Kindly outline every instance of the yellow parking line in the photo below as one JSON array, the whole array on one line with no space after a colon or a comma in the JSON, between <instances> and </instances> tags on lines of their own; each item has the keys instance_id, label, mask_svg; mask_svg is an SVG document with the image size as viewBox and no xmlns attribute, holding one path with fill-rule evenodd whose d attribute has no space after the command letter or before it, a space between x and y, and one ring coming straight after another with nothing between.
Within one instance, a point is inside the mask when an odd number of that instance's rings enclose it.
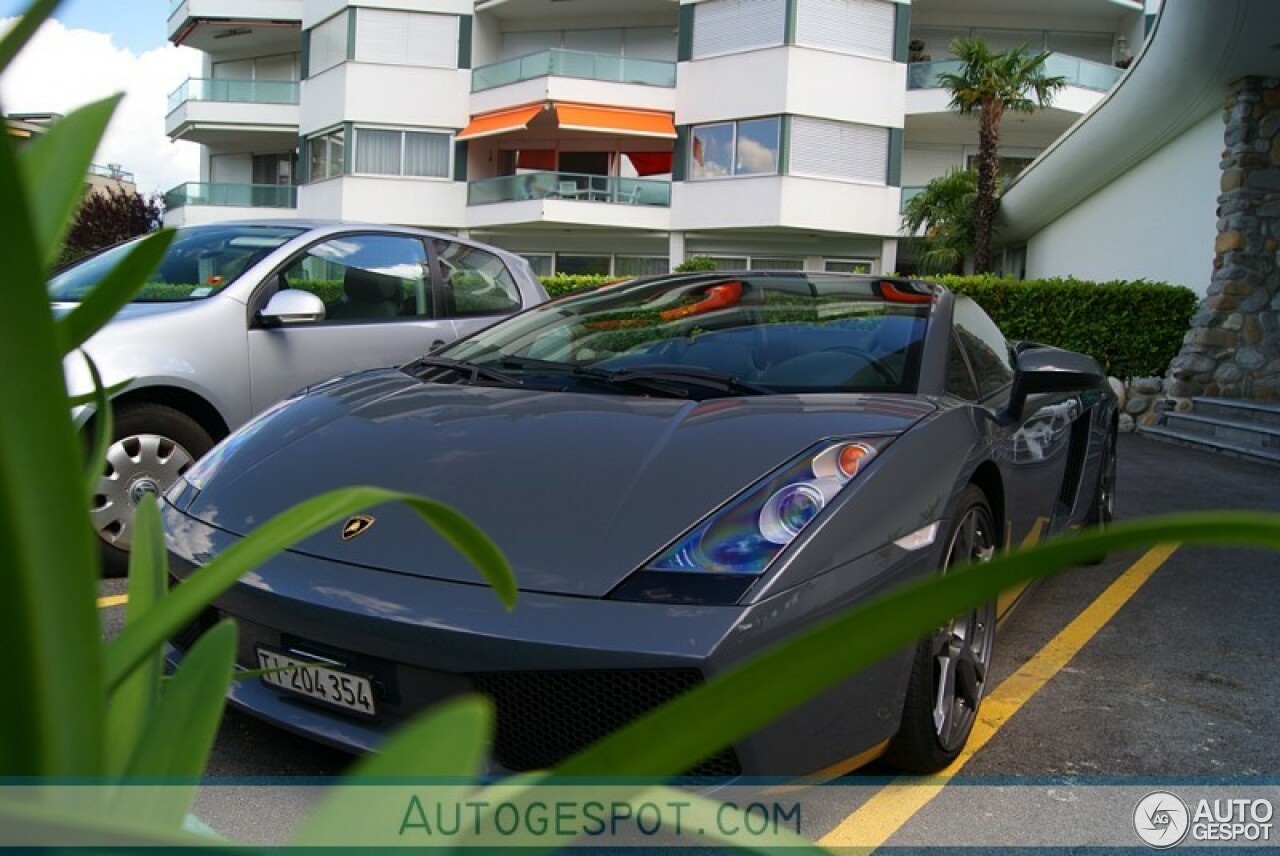
<instances>
[{"instance_id":1,"label":"yellow parking line","mask_svg":"<svg viewBox=\"0 0 1280 856\"><path fill-rule=\"evenodd\" d=\"M1029 699L1054 677L1117 613L1162 564L1173 555L1179 545L1158 545L1147 552L1117 579L1088 607L1028 661L985 698L965 748L953 763L934 777L902 779L900 784L889 784L880 790L819 841L823 846L876 848L882 845L920 810L942 792L949 779L967 763Z\"/></svg>"},{"instance_id":2,"label":"yellow parking line","mask_svg":"<svg viewBox=\"0 0 1280 856\"><path fill-rule=\"evenodd\" d=\"M120 605L126 603L128 599L128 595L116 595L103 597L97 599L97 606L99 609Z\"/></svg>"}]
</instances>

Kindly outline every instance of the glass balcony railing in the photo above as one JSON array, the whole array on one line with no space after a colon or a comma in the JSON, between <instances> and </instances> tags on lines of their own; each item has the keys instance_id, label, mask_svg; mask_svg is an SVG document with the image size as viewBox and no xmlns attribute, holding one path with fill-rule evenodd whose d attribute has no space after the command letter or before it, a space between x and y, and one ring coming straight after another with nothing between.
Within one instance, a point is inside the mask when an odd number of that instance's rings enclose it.
<instances>
[{"instance_id":1,"label":"glass balcony railing","mask_svg":"<svg viewBox=\"0 0 1280 856\"><path fill-rule=\"evenodd\" d=\"M472 73L472 91L481 91L525 80L549 76L559 76L671 88L675 86L676 63L665 61L556 49L513 58L474 69Z\"/></svg>"},{"instance_id":2,"label":"glass balcony railing","mask_svg":"<svg viewBox=\"0 0 1280 856\"><path fill-rule=\"evenodd\" d=\"M909 202L925 190L925 186L903 186L901 189L901 200L900 213L904 213Z\"/></svg>"},{"instance_id":3,"label":"glass balcony railing","mask_svg":"<svg viewBox=\"0 0 1280 856\"><path fill-rule=\"evenodd\" d=\"M297 208L297 187L289 185L274 185L188 182L173 188L164 194L165 209L174 209L186 206L227 206L281 208Z\"/></svg>"},{"instance_id":4,"label":"glass balcony railing","mask_svg":"<svg viewBox=\"0 0 1280 856\"><path fill-rule=\"evenodd\" d=\"M664 207L670 206L671 186L670 181L556 172L536 172L524 174L483 179L470 182L468 186L468 205L481 205L494 203L540 199L557 199Z\"/></svg>"},{"instance_id":5,"label":"glass balcony railing","mask_svg":"<svg viewBox=\"0 0 1280 856\"><path fill-rule=\"evenodd\" d=\"M235 102L293 105L299 104L300 82L291 80L208 79L191 77L169 95L168 109L169 113L187 101Z\"/></svg>"},{"instance_id":6,"label":"glass balcony railing","mask_svg":"<svg viewBox=\"0 0 1280 856\"><path fill-rule=\"evenodd\" d=\"M1069 85L1104 92L1109 91L1123 74L1125 70L1109 65L1060 53L1051 53L1045 62L1045 71L1048 76L1063 76ZM958 73L960 69L960 60L950 59L927 62L913 63L908 66L908 90L941 88L937 76L942 73Z\"/></svg>"}]
</instances>

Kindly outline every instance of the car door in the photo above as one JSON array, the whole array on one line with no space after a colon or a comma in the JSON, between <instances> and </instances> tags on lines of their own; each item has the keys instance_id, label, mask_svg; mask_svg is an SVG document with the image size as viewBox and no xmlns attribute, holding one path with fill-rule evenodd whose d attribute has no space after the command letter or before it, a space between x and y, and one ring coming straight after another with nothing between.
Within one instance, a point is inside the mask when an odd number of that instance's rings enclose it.
<instances>
[{"instance_id":1,"label":"car door","mask_svg":"<svg viewBox=\"0 0 1280 856\"><path fill-rule=\"evenodd\" d=\"M326 308L324 321L268 328L254 321L249 332L250 381L255 413L303 386L356 370L406 362L456 338L455 325L438 311L438 293L430 273L429 254L424 240L411 234L354 232L331 236L313 244L278 270L271 293L284 288L305 290L320 297ZM269 294L259 295L254 310L264 304Z\"/></svg>"},{"instance_id":2,"label":"car door","mask_svg":"<svg viewBox=\"0 0 1280 856\"><path fill-rule=\"evenodd\" d=\"M1005 464L1006 490L1009 501L1007 510L1013 543L1020 543L1029 536L1035 538L1061 530L1068 520L1059 503L1069 468L1072 428L1080 414L1077 398L1069 394L1035 396L1027 402L1020 419L1012 424L1004 424L994 433L1003 448L998 451ZM974 301L959 296L955 302L953 328L957 345L970 366L981 403L996 415L1006 410L1017 357L997 326Z\"/></svg>"},{"instance_id":3,"label":"car door","mask_svg":"<svg viewBox=\"0 0 1280 856\"><path fill-rule=\"evenodd\" d=\"M439 267L439 303L453 323L458 336L466 336L520 310L522 306L520 290L505 262L498 255L480 247L438 237L430 242Z\"/></svg>"}]
</instances>

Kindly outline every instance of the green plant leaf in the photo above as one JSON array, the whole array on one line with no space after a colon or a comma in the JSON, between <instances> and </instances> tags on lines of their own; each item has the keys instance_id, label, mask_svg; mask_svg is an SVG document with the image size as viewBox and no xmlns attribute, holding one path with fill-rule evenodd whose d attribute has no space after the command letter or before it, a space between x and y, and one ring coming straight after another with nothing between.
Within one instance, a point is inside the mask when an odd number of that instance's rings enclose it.
<instances>
[{"instance_id":1,"label":"green plant leaf","mask_svg":"<svg viewBox=\"0 0 1280 856\"><path fill-rule=\"evenodd\" d=\"M79 108L52 125L49 131L37 137L20 151L24 182L31 191L28 200L36 242L45 272L49 270L57 258L62 237L69 226L73 214L84 193L84 179L98 144L104 134L113 112L122 97L118 95Z\"/></svg>"},{"instance_id":2,"label":"green plant leaf","mask_svg":"<svg viewBox=\"0 0 1280 856\"><path fill-rule=\"evenodd\" d=\"M219 555L215 560L172 589L156 607L107 644L106 685L110 691L153 649L175 634L205 607L234 584L237 579L291 545L365 508L389 501L402 501L440 532L454 547L473 563L507 609L515 607L516 583L509 565L499 549L467 518L439 502L400 492L371 487L353 487L328 492L283 511Z\"/></svg>"},{"instance_id":3,"label":"green plant leaf","mask_svg":"<svg viewBox=\"0 0 1280 856\"><path fill-rule=\"evenodd\" d=\"M164 667L163 651L157 648L132 671L109 698L106 737L107 773L114 776L123 775L130 760L147 733L147 728L159 701ZM128 591L125 625L134 624L163 597L166 581L166 560L160 514L154 496L145 496L136 509L133 520L134 534L129 560Z\"/></svg>"},{"instance_id":4,"label":"green plant leaf","mask_svg":"<svg viewBox=\"0 0 1280 856\"><path fill-rule=\"evenodd\" d=\"M83 495L82 452L70 421L56 336L44 285L45 255L30 213L28 191L8 136L0 142L0 255L5 261L5 309L0 314L0 365L22 368L9 371L0 387L0 541L5 546L5 597L0 600L0 648L6 660L5 696L20 702L0 705L0 775L96 775L102 771L103 691L96 595L98 560L81 501Z\"/></svg>"},{"instance_id":5,"label":"green plant leaf","mask_svg":"<svg viewBox=\"0 0 1280 856\"><path fill-rule=\"evenodd\" d=\"M116 811L143 826L174 829L180 827L190 807L199 778L204 770L220 723L233 668L238 631L233 621L225 620L212 627L193 645L172 677L144 726L146 738L138 743L125 771L127 777L167 780L162 787L122 787L117 790L114 806Z\"/></svg>"},{"instance_id":6,"label":"green plant leaf","mask_svg":"<svg viewBox=\"0 0 1280 856\"><path fill-rule=\"evenodd\" d=\"M1014 586L1116 551L1162 543L1258 545L1280 550L1280 514L1233 512L1207 512L1162 516L1066 536L902 588L836 616L735 667L585 749L555 769L558 776L671 776L686 770L851 675L915 641L949 619L989 601Z\"/></svg>"},{"instance_id":7,"label":"green plant leaf","mask_svg":"<svg viewBox=\"0 0 1280 856\"><path fill-rule=\"evenodd\" d=\"M461 801L472 788L472 783L481 771L487 755L493 716L491 703L483 696L469 695L443 702L398 730L375 754L365 757L349 771L342 785L332 792L302 826L290 842L292 846L350 846L369 847L402 845L405 840L399 833L401 816L392 817L387 813L386 790L378 780L408 777L442 779L446 783L434 785L432 798L444 802Z\"/></svg>"},{"instance_id":8,"label":"green plant leaf","mask_svg":"<svg viewBox=\"0 0 1280 856\"><path fill-rule=\"evenodd\" d=\"M56 324L64 354L81 346L135 296L159 263L177 233L171 230L162 230L145 237L100 280L83 300Z\"/></svg>"},{"instance_id":9,"label":"green plant leaf","mask_svg":"<svg viewBox=\"0 0 1280 856\"><path fill-rule=\"evenodd\" d=\"M103 386L101 376L94 360L86 352L81 352L81 356L85 361L94 386L93 399L96 417L93 421L93 430L85 464L86 509L92 507L92 501L103 474L103 464L109 448L113 431L113 418L107 390Z\"/></svg>"},{"instance_id":10,"label":"green plant leaf","mask_svg":"<svg viewBox=\"0 0 1280 856\"><path fill-rule=\"evenodd\" d=\"M29 40L44 21L48 19L61 0L36 0L27 9L0 41L0 71L5 70L20 50Z\"/></svg>"},{"instance_id":11,"label":"green plant leaf","mask_svg":"<svg viewBox=\"0 0 1280 856\"><path fill-rule=\"evenodd\" d=\"M94 392L68 397L68 403L71 407L75 407L90 404L95 404L100 400L97 391ZM112 398L125 390L132 382L132 378L104 388L107 399Z\"/></svg>"}]
</instances>

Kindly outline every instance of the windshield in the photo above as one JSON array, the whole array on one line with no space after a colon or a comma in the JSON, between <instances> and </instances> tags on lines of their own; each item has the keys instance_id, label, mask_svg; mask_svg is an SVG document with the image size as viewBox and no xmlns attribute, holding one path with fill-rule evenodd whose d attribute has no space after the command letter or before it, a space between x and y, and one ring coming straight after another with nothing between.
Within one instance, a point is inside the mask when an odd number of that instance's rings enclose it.
<instances>
[{"instance_id":1,"label":"windshield","mask_svg":"<svg viewBox=\"0 0 1280 856\"><path fill-rule=\"evenodd\" d=\"M449 362L460 376L459 363L518 379L524 384L592 389L612 384L618 392L651 394L663 388L692 396L817 392L915 392L917 385L922 345L933 299L926 285L831 274L749 274L676 275L632 280L548 303L492 327L437 353L433 368L442 372Z\"/></svg>"},{"instance_id":2,"label":"windshield","mask_svg":"<svg viewBox=\"0 0 1280 856\"><path fill-rule=\"evenodd\" d=\"M209 297L231 284L242 273L267 254L306 230L294 227L217 224L179 229L172 243L148 282L134 298L134 302L163 302L196 300ZM74 265L55 276L48 285L51 301L80 302L118 262L132 251L139 239L107 250Z\"/></svg>"}]
</instances>

